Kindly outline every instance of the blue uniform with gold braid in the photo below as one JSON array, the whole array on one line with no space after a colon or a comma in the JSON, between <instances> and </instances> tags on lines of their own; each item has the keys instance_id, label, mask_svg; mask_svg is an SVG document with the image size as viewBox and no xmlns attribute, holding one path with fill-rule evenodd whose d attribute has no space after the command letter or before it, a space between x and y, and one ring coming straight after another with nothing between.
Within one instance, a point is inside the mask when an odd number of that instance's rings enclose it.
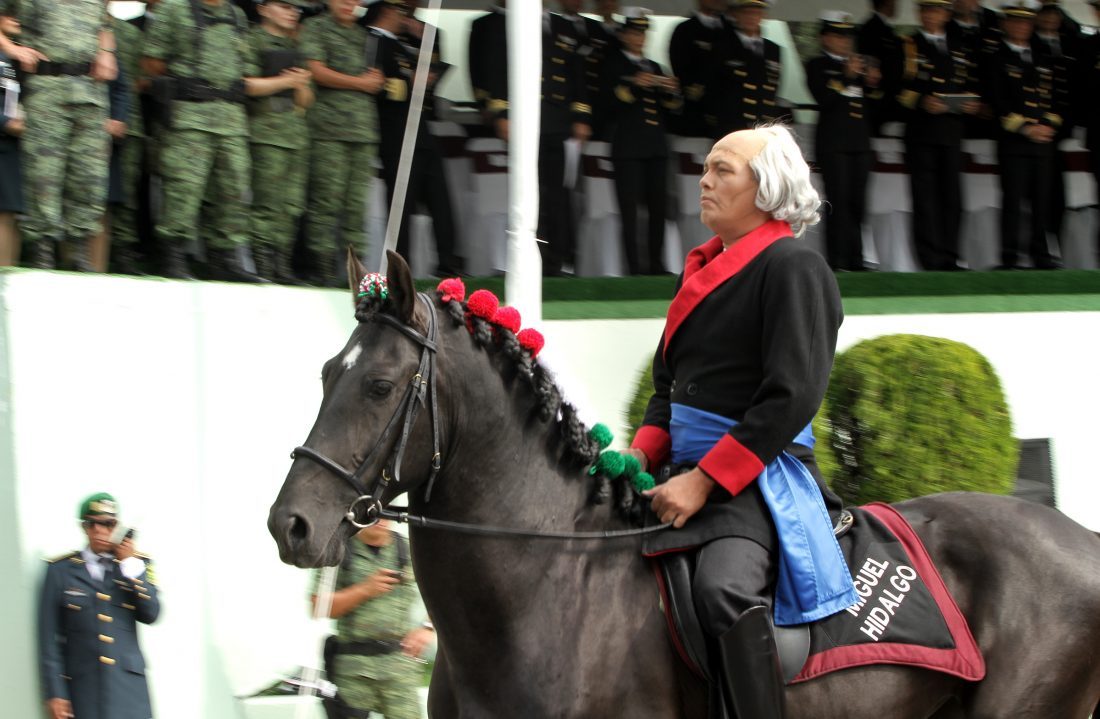
<instances>
[{"instance_id":1,"label":"blue uniform with gold braid","mask_svg":"<svg viewBox=\"0 0 1100 719\"><path fill-rule=\"evenodd\" d=\"M123 576L117 560L107 559L102 582L97 582L92 576L81 552L74 552L52 560L48 566L40 597L38 636L40 672L44 700L62 698L71 701L74 714L80 719L147 719L153 715L145 674L145 662L138 642L137 623L151 624L158 618L160 608L152 565L148 557L140 557L145 563L145 569L137 579Z\"/></svg>"}]
</instances>

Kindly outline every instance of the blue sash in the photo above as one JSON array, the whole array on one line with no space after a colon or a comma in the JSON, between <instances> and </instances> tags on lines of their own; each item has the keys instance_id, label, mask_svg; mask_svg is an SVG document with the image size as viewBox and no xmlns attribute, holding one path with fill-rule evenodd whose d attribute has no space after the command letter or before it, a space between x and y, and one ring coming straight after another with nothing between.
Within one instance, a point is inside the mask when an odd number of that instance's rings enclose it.
<instances>
[{"instance_id":1,"label":"blue sash","mask_svg":"<svg viewBox=\"0 0 1100 719\"><path fill-rule=\"evenodd\" d=\"M756 480L772 516L779 540L778 578L775 597L774 618L777 625L792 625L810 622L829 616L856 603L858 599L850 573L832 530L832 525L817 483L804 464L785 450L762 471ZM670 426L673 463L697 463L738 422L722 416L673 402ZM812 448L815 442L811 426L806 426L793 442Z\"/></svg>"}]
</instances>

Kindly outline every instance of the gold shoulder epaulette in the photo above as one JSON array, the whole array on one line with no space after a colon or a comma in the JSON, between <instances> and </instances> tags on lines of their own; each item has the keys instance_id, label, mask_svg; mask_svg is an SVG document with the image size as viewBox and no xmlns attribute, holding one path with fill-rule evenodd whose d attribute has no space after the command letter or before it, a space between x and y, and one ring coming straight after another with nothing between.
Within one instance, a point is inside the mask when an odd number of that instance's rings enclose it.
<instances>
[{"instance_id":1,"label":"gold shoulder epaulette","mask_svg":"<svg viewBox=\"0 0 1100 719\"><path fill-rule=\"evenodd\" d=\"M66 559L73 559L81 563L84 561L80 557L80 551L71 551L46 560L50 565Z\"/></svg>"}]
</instances>

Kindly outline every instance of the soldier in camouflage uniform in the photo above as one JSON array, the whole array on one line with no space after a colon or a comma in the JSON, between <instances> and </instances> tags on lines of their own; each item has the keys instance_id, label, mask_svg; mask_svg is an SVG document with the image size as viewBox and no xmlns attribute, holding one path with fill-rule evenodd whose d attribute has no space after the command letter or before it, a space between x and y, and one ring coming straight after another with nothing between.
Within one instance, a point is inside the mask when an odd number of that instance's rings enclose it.
<instances>
[{"instance_id":1,"label":"soldier in camouflage uniform","mask_svg":"<svg viewBox=\"0 0 1100 719\"><path fill-rule=\"evenodd\" d=\"M248 23L242 10L228 0L164 0L150 26L143 49L142 69L158 83L153 91L170 115L164 130L159 165L163 180L164 204L156 227L167 259L165 272L169 277L191 278L186 252L196 227L202 227L210 279L245 281L263 281L243 267L238 249L248 244L248 194L251 167L248 143L248 122L245 106L247 85L260 74L252 62L246 39Z\"/></svg>"},{"instance_id":2,"label":"soldier in camouflage uniform","mask_svg":"<svg viewBox=\"0 0 1100 719\"><path fill-rule=\"evenodd\" d=\"M304 212L309 140L306 111L314 100L309 73L298 50L297 32L301 13L307 5L306 0L267 0L257 6L263 21L248 34L253 62L265 76L289 78L297 82L297 86L260 97L258 91L250 103L250 120L253 194L250 227L253 250L259 274L287 284L301 284L289 265L298 220Z\"/></svg>"},{"instance_id":3,"label":"soldier in camouflage uniform","mask_svg":"<svg viewBox=\"0 0 1100 719\"><path fill-rule=\"evenodd\" d=\"M308 225L309 243L319 262L321 283L330 286L340 286L341 255L337 250L337 232L341 234L343 244L354 246L357 252L366 253L365 208L377 153L378 121L374 95L382 89L385 78L377 67L377 42L355 20L356 0L329 0L329 12L306 21L303 25L301 49L318 88L316 103L309 113L311 134Z\"/></svg>"},{"instance_id":4,"label":"soldier in camouflage uniform","mask_svg":"<svg viewBox=\"0 0 1100 719\"><path fill-rule=\"evenodd\" d=\"M417 626L409 612L419 600L405 539L390 530L389 522L384 521L363 529L348 542L346 558L339 569L329 615L337 620L337 642L328 678L337 685L342 707L336 717L366 719L371 711L381 714L387 719L421 719L421 710L417 689L421 681L422 665L415 660L436 640L430 622ZM318 575L314 575L311 593L314 604L318 601Z\"/></svg>"},{"instance_id":5,"label":"soldier in camouflage uniform","mask_svg":"<svg viewBox=\"0 0 1100 719\"><path fill-rule=\"evenodd\" d=\"M70 241L69 266L82 271L92 270L87 243L99 230L107 193L109 138L105 128L108 104L106 83L116 77L115 42L105 4L102 0L71 0L63 4L46 0L0 0L0 4L22 22L21 48L0 32L0 51L17 61L27 73L24 86L27 119L22 144L26 186L27 216L23 229L27 241L34 243L32 265L42 268L55 267L55 245L62 240Z\"/></svg>"},{"instance_id":6,"label":"soldier in camouflage uniform","mask_svg":"<svg viewBox=\"0 0 1100 719\"><path fill-rule=\"evenodd\" d=\"M138 273L138 187L144 154L145 132L141 103L139 99L142 82L140 63L143 41L143 30L134 24L112 17L112 26L118 48L118 63L130 87L131 95L124 139L114 143L113 149L118 155L116 167L121 176L122 197L110 206L111 268L115 271L130 274Z\"/></svg>"}]
</instances>

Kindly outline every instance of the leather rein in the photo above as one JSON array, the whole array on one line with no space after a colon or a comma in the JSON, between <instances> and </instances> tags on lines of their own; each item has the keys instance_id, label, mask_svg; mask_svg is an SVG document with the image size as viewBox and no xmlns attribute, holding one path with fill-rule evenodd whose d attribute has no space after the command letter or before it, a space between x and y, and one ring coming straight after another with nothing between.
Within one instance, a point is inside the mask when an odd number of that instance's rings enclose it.
<instances>
[{"instance_id":1,"label":"leather rein","mask_svg":"<svg viewBox=\"0 0 1100 719\"><path fill-rule=\"evenodd\" d=\"M444 530L465 534L540 539L578 540L613 539L656 533L670 527L671 523L637 529L571 532L541 531L456 522L410 514L403 508L386 509L380 501L390 483L399 485L402 461L411 429L421 408L427 404L430 408L433 443L431 466L425 490L425 502L430 501L431 492L442 464L440 448L439 417L435 377L437 318L434 302L424 293L418 293L417 298L426 307L428 319L427 333L423 334L390 315L377 312L371 318L392 327L422 348L419 365L409 384L403 397L380 436L358 467L351 472L337 461L307 446L298 446L291 453L292 460L300 457L312 460L349 484L357 495L344 514L344 519L357 528L370 527L384 518L422 528ZM369 486L363 481L369 467L374 464L393 431L400 423L401 430L379 475Z\"/></svg>"}]
</instances>

